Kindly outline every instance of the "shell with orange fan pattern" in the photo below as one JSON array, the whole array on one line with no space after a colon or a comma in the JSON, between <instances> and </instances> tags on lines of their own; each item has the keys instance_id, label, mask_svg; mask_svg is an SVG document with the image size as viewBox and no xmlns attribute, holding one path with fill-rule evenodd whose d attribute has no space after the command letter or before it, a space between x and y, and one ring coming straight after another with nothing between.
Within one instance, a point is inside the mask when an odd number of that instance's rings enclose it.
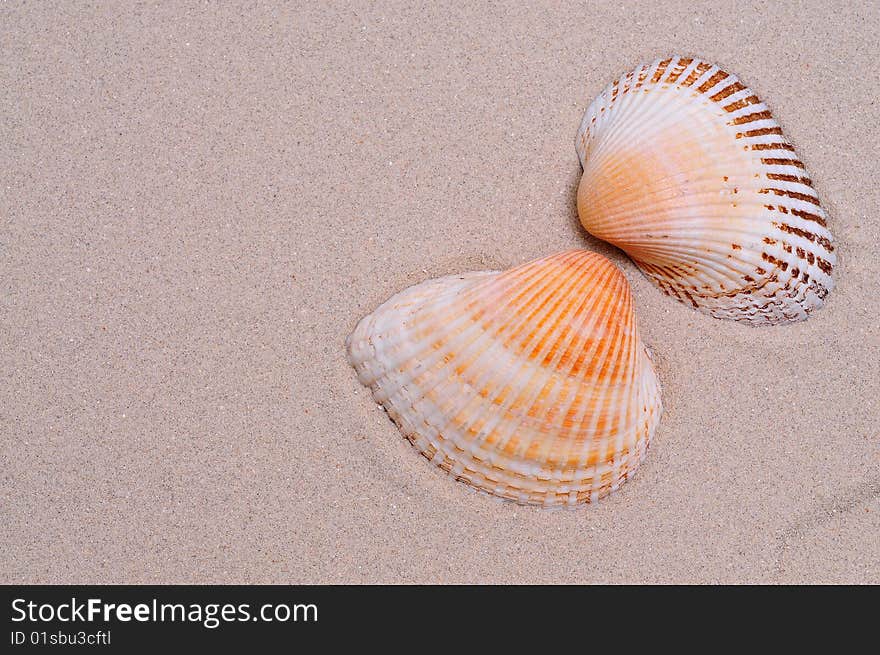
<instances>
[{"instance_id":1,"label":"shell with orange fan pattern","mask_svg":"<svg viewBox=\"0 0 880 655\"><path fill-rule=\"evenodd\" d=\"M501 272L476 272L430 280L395 295L360 322L347 341L349 359L364 384L421 454L453 477L484 492L525 504L571 505L600 499L630 477L644 456L659 421L661 408L659 385L648 351L639 338L628 282L618 268L601 255L584 251L568 251Z\"/></svg>"}]
</instances>

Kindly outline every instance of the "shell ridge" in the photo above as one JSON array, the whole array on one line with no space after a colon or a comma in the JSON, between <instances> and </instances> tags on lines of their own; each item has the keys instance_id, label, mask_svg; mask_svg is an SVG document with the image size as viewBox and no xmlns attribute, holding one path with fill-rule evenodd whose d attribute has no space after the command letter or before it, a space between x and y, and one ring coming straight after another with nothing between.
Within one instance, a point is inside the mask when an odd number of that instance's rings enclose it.
<instances>
[{"instance_id":1,"label":"shell ridge","mask_svg":"<svg viewBox=\"0 0 880 655\"><path fill-rule=\"evenodd\" d=\"M550 453L561 446L558 442L563 436L567 441L576 435L572 431L563 429L558 433L555 441L546 441L543 445L543 449L540 456L541 461L550 461ZM612 292L607 289L607 285L619 281L615 275L613 269L608 269L599 281L598 277L595 284L599 290L595 297L612 297ZM577 359L572 357L566 372L556 373L565 381L574 377L574 368L577 364ZM591 311L597 305L594 302L589 313L593 316L593 324L597 323L606 313L599 311ZM567 413L571 402L575 402L575 398L567 398L567 405L560 408L559 415L564 417ZM564 462L558 466L563 470L570 467ZM597 402L600 398L590 397L590 401ZM566 424L563 419L563 426Z\"/></svg>"},{"instance_id":2,"label":"shell ridge","mask_svg":"<svg viewBox=\"0 0 880 655\"><path fill-rule=\"evenodd\" d=\"M513 405L531 405L535 399L543 390L543 386L539 387L533 384L533 377L537 370L533 367L530 378L526 378L524 373L521 372L523 382L522 385L516 393L512 394L510 404L505 408L509 414ZM519 411L515 416L515 422L510 422L505 433L500 434L499 438L496 443L498 448L505 450L510 440L514 438L529 415ZM548 376L545 386L552 378L555 385L561 378L564 384L564 379L555 370L555 368L551 368L555 375ZM531 387L534 387L532 393L531 397L522 395ZM515 453L512 458L521 457L521 453Z\"/></svg>"},{"instance_id":3,"label":"shell ridge","mask_svg":"<svg viewBox=\"0 0 880 655\"><path fill-rule=\"evenodd\" d=\"M473 336L473 340L478 340L481 336L477 329L484 323L471 321L472 314L468 311L459 311L456 318L448 322L440 320L450 309L450 304L442 296L442 302L437 301L430 305L434 312L421 315L421 322L443 321L449 330L463 325L474 332L467 331ZM525 284L520 295L508 297L506 301L494 304L490 313L484 318L483 322L489 322L506 312L514 312L519 305L514 304L518 302L528 303L531 298L540 293L540 285L541 279L538 274L531 278L531 284ZM422 341L423 345L422 349L411 353L404 354L402 358L389 362L389 371L400 366L403 360L413 358L433 365L443 356L442 349L444 344L426 343ZM472 306L472 296L463 293L462 302L466 307ZM484 284L481 288L485 291L493 286ZM435 351L433 356L425 356L431 350ZM401 382L408 383L412 381L405 379Z\"/></svg>"},{"instance_id":4,"label":"shell ridge","mask_svg":"<svg viewBox=\"0 0 880 655\"><path fill-rule=\"evenodd\" d=\"M523 351L523 342L519 342L518 347L510 347L509 340L508 343L501 342L500 347L512 353ZM531 364L526 360L521 363L519 375L522 375L522 369L529 368ZM460 413L461 409L459 409L459 412L448 412L448 416L450 417L450 422ZM437 427L441 432L445 431L449 426L449 421L447 424ZM519 322L521 324L528 320L527 318L521 318ZM569 270L570 278L574 278L574 272ZM527 340L535 337L535 335L527 336ZM520 377L517 375L512 376L515 378ZM571 280L566 279L566 284ZM475 420L480 417L475 417L474 420ZM502 407L499 411L503 411ZM504 391L502 389L498 391Z\"/></svg>"},{"instance_id":5,"label":"shell ridge","mask_svg":"<svg viewBox=\"0 0 880 655\"><path fill-rule=\"evenodd\" d=\"M625 339L626 335L634 329L632 325L632 316L623 326L619 322L615 327L616 332L607 345L606 350L601 357L602 361L610 360L610 353L618 352L621 342ZM588 466L591 458L591 451L595 453L597 464L602 461L602 453L607 447L607 443L610 436L610 430L606 430L601 440L596 444L591 444L588 440L584 443L596 447L583 450L580 456L584 466ZM610 420L597 411L589 415L585 412L581 419L581 431L587 434L594 434L599 432L599 423L601 419ZM606 403L613 406L624 386L619 385L610 385L608 389L609 397L605 399ZM632 353L624 351L615 359L614 365L618 365L623 357L629 357ZM634 336L626 341L630 346L629 351L633 351L632 345L636 337ZM597 471L594 475L594 488L596 480ZM614 371L610 377L614 380Z\"/></svg>"}]
</instances>

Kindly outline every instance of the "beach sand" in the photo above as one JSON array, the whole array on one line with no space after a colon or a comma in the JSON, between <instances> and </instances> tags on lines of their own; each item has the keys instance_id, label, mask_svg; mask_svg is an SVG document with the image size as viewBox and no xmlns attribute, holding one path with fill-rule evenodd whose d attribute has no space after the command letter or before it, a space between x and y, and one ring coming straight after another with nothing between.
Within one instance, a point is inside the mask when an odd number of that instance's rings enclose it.
<instances>
[{"instance_id":1,"label":"beach sand","mask_svg":"<svg viewBox=\"0 0 880 655\"><path fill-rule=\"evenodd\" d=\"M12 583L645 582L880 582L880 202L878 198L880 11L876 3L675 2L541 7L376 5L298 8L118 4L114 7L5 3L0 8L0 296L1 578ZM395 292L430 277L478 269L502 269L574 246L602 252L621 267L632 285L643 338L656 355L666 409L652 448L635 478L602 502L567 512L527 508L476 495L429 465L403 438L345 361L344 340L358 320ZM665 296L620 252L587 236L577 223L575 134L587 103L617 75L666 54L699 55L736 73L768 103L804 160L830 216L840 259L828 305L804 323L764 329L713 319Z\"/></svg>"}]
</instances>

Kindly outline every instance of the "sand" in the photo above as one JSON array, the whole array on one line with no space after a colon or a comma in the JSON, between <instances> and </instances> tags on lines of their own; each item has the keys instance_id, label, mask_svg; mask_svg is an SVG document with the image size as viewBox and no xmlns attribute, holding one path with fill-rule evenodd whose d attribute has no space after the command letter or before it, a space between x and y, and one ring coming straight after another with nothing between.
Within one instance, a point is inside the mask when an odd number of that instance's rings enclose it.
<instances>
[{"instance_id":1,"label":"sand","mask_svg":"<svg viewBox=\"0 0 880 655\"><path fill-rule=\"evenodd\" d=\"M0 8L0 373L0 506L0 579L25 583L634 582L880 582L880 202L878 198L880 11L875 3L615 2L580 9L554 2L541 9L460 2L445 8L369 5L243 6L5 3ZM575 246L600 251L621 266L633 287L643 337L657 355L666 411L650 453L635 479L600 504L566 512L524 508L471 493L420 458L356 379L345 358L344 340L359 318L408 284L466 270L504 268ZM764 330L713 319L663 296L620 252L587 236L576 220L575 189L580 170L572 143L584 108L611 79L639 63L670 53L700 55L738 73L769 104L806 163L827 208L841 259L828 305L807 322Z\"/></svg>"}]
</instances>

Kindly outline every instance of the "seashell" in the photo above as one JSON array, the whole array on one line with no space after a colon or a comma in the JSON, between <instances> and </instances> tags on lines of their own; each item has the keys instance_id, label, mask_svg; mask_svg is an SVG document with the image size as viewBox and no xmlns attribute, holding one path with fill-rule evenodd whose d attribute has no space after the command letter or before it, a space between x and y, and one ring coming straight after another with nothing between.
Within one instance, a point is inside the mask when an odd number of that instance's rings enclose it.
<instances>
[{"instance_id":1,"label":"seashell","mask_svg":"<svg viewBox=\"0 0 880 655\"><path fill-rule=\"evenodd\" d=\"M611 84L587 109L575 143L583 169L577 200L580 221L590 233L623 249L664 292L716 317L763 325L803 319L822 304L833 285L831 275L836 259L823 208L802 163L765 104L735 76L699 59L673 56L636 69Z\"/></svg>"},{"instance_id":2,"label":"seashell","mask_svg":"<svg viewBox=\"0 0 880 655\"><path fill-rule=\"evenodd\" d=\"M347 340L349 359L359 377L417 450L435 465L478 490L523 504L572 505L599 500L629 478L644 456L661 416L659 384L648 352L638 336L628 281L616 266L599 254L578 250L553 255L503 272L474 272L431 280L403 290L362 320Z\"/></svg>"}]
</instances>

